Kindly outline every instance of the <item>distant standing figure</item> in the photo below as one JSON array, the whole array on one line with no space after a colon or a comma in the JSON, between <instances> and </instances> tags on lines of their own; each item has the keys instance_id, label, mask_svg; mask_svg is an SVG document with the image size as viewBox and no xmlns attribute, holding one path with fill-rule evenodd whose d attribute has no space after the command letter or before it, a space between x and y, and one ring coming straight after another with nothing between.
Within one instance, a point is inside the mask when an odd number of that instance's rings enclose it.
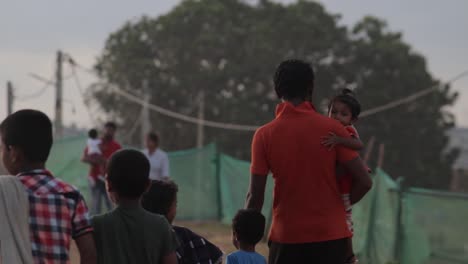
<instances>
[{"instance_id":1,"label":"distant standing figure","mask_svg":"<svg viewBox=\"0 0 468 264\"><path fill-rule=\"evenodd\" d=\"M150 180L161 180L169 177L169 160L167 155L164 151L159 148L159 135L153 132L151 132L147 135L146 144L146 149L143 150L143 152L146 156L150 162L151 167L150 172Z\"/></svg>"},{"instance_id":2,"label":"distant standing figure","mask_svg":"<svg viewBox=\"0 0 468 264\"><path fill-rule=\"evenodd\" d=\"M109 211L111 208L111 203L105 189L104 174L105 176L105 168L107 161L112 155L112 154L121 149L121 145L114 139L117 128L116 124L112 122L106 122L104 129L104 134L101 140L100 146L100 150L102 153L102 158L96 159L96 155L89 151L89 146L86 146L82 158L83 162L90 164L89 178L93 178L96 182L90 181L90 187L92 199L92 203L91 214L97 214L101 212L101 199L103 199Z\"/></svg>"}]
</instances>

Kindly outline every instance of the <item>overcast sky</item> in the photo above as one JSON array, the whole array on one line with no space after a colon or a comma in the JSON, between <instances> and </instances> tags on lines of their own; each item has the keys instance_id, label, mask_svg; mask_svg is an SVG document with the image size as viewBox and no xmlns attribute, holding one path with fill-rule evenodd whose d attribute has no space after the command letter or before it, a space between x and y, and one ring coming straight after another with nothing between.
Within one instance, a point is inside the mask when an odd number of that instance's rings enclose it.
<instances>
[{"instance_id":1,"label":"overcast sky","mask_svg":"<svg viewBox=\"0 0 468 264\"><path fill-rule=\"evenodd\" d=\"M173 0L139 0L135 1L121 0L87 0L73 1L51 0L31 1L2 1L0 12L0 86L0 120L6 116L6 80L12 80L16 94L19 98L14 106L14 110L25 108L36 108L44 111L53 118L54 89L50 88L38 98L20 101L21 97L37 93L44 85L27 74L33 73L49 78L53 77L56 50L60 49L70 54L83 65L91 68L102 49L108 35L119 28L125 21L137 18L144 14L154 16L165 13L181 1ZM348 25L353 24L365 15L370 14L387 20L391 29L403 32L405 41L409 42L415 50L427 58L429 68L435 77L445 81L468 68L468 4L467 0L427 0L421 1L395 0L391 1L377 0L328 0L323 2L328 11L342 14L342 23ZM67 79L64 88L64 118L66 124L76 123L81 126L90 126L90 120L73 79ZM457 82L453 86L461 95L457 104L453 109L459 125L468 127L468 85L468 77ZM87 73L79 73L81 82L86 86L95 79ZM65 77L69 76L71 69L65 68Z\"/></svg>"}]
</instances>

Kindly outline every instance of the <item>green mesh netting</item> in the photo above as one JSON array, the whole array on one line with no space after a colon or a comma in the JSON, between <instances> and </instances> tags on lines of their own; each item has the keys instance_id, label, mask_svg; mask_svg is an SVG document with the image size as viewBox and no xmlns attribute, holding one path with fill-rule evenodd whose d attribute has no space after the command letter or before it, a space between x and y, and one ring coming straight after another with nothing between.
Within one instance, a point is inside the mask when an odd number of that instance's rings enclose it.
<instances>
[{"instance_id":1,"label":"green mesh netting","mask_svg":"<svg viewBox=\"0 0 468 264\"><path fill-rule=\"evenodd\" d=\"M89 193L87 177L88 171L88 166L80 161L86 144L86 137L82 136L78 136L76 137L72 137L55 141L50 154L47 164L47 168L52 171L54 175L79 188L86 200L88 201Z\"/></svg>"},{"instance_id":2,"label":"green mesh netting","mask_svg":"<svg viewBox=\"0 0 468 264\"><path fill-rule=\"evenodd\" d=\"M171 178L179 185L178 199L178 219L193 220L208 220L219 219L220 214L219 181L216 170L216 146L214 144L206 146L202 149L199 149L169 153Z\"/></svg>"},{"instance_id":3,"label":"green mesh netting","mask_svg":"<svg viewBox=\"0 0 468 264\"><path fill-rule=\"evenodd\" d=\"M428 263L448 264L451 263L468 263L468 196L456 195L452 193L438 192L414 188L410 188L405 194L405 201L404 224L406 233L404 239L405 244L403 253L405 263L414 263L413 250L424 253L430 257Z\"/></svg>"},{"instance_id":4,"label":"green mesh netting","mask_svg":"<svg viewBox=\"0 0 468 264\"><path fill-rule=\"evenodd\" d=\"M399 190L398 185L386 174L377 168L374 175L374 186L367 196L353 209L353 217L355 225L354 248L363 264L384 264L395 263L408 264L439 263L443 264L456 263L468 263L468 196L457 195L413 188L403 191ZM212 144L203 148L169 153L171 177L179 186L178 219L193 220L219 220L228 225L238 209L243 207L250 177L248 162L235 159L229 156L217 153L216 146ZM86 141L86 137L82 136L55 141L47 166L58 177L78 187L88 201L87 173L88 167L79 161ZM263 212L270 222L271 218L273 179L269 176Z\"/></svg>"},{"instance_id":5,"label":"green mesh netting","mask_svg":"<svg viewBox=\"0 0 468 264\"><path fill-rule=\"evenodd\" d=\"M385 173L377 168L374 178L374 184L372 189L362 201L353 208L353 218L355 225L354 248L362 263L386 263L396 260L395 252L396 253L395 245L398 229L398 209L399 204L398 193L391 190L396 190L397 186Z\"/></svg>"},{"instance_id":6,"label":"green mesh netting","mask_svg":"<svg viewBox=\"0 0 468 264\"><path fill-rule=\"evenodd\" d=\"M226 155L220 155L220 169L221 189L222 219L223 222L229 224L234 216L238 209L244 207L246 194L249 186L250 170L250 163L245 161L239 160ZM269 217L271 216L272 204L272 198L273 180L270 176L267 180L267 185L265 193L265 197L264 206L262 212L267 218L270 221Z\"/></svg>"}]
</instances>

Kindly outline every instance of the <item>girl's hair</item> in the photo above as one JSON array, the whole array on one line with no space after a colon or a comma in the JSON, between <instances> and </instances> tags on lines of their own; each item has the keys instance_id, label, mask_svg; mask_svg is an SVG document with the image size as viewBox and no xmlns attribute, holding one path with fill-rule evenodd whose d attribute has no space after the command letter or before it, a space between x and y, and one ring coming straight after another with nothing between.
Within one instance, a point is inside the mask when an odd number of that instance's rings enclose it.
<instances>
[{"instance_id":1,"label":"girl's hair","mask_svg":"<svg viewBox=\"0 0 468 264\"><path fill-rule=\"evenodd\" d=\"M351 112L353 118L358 118L361 112L361 106L358 100L357 100L353 91L349 89L345 88L329 102L329 109L330 111L332 107L334 103L334 102L338 101L346 105L350 108Z\"/></svg>"}]
</instances>

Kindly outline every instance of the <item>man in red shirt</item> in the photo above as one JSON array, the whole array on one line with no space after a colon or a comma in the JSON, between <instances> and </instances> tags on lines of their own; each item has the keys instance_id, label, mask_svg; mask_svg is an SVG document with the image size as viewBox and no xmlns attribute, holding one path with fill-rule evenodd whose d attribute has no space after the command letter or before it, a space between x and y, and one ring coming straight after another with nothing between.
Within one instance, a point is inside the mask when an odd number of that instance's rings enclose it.
<instances>
[{"instance_id":1,"label":"man in red shirt","mask_svg":"<svg viewBox=\"0 0 468 264\"><path fill-rule=\"evenodd\" d=\"M314 74L310 64L297 60L289 60L280 64L274 78L275 89L278 96L283 102L277 106L275 119L257 130L252 141L252 158L250 187L247 195L246 208L262 209L267 176L271 171L275 183L273 209L273 219L269 237L270 243L269 263L309 263L342 264L347 261L347 238L351 236L346 224L345 210L337 184L335 170L337 162L342 164L354 178L351 193L351 202L356 203L370 190L372 183L364 165L357 153L341 146L337 146L331 150L321 144L323 138L332 132L341 137L350 137L345 128L336 121L318 113L308 99L313 93Z\"/></svg>"},{"instance_id":2,"label":"man in red shirt","mask_svg":"<svg viewBox=\"0 0 468 264\"><path fill-rule=\"evenodd\" d=\"M103 198L106 206L109 211L111 208L111 203L108 196L106 191L104 179L105 173L105 168L107 161L112 155L112 154L121 149L121 146L114 138L117 128L116 124L113 122L106 122L104 129L104 136L102 137L102 141L100 145L100 149L102 153L102 159L97 160L92 158L88 156L88 147L85 148L82 158L82 161L90 165L89 178L93 180L90 181L90 188L92 199L92 203L91 214L97 214L101 213L101 198Z\"/></svg>"}]
</instances>

